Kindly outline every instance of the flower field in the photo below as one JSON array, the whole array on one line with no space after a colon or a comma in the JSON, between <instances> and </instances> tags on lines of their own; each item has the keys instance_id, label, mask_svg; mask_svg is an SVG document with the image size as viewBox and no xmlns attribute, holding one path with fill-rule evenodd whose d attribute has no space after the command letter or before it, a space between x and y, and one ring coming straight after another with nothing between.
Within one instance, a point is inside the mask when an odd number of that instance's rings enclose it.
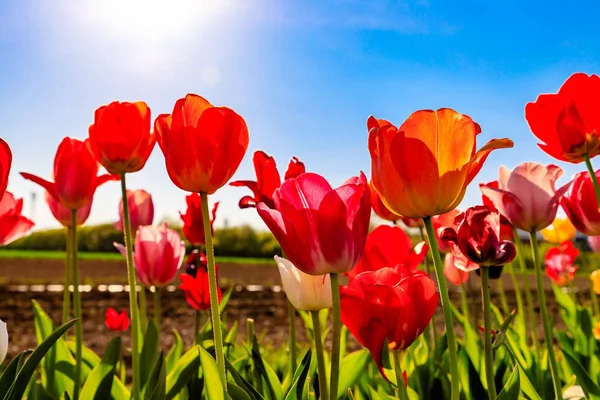
<instances>
[{"instance_id":1,"label":"flower field","mask_svg":"<svg viewBox=\"0 0 600 400\"><path fill-rule=\"evenodd\" d=\"M112 102L94 111L87 139L64 138L58 145L50 180L29 172L20 172L21 177L43 188L50 212L64 228L64 259L25 257L22 249L1 260L3 305L0 326L0 399L231 399L235 400L434 399L600 399L600 262L600 188L593 161L600 152L600 76L577 73L570 76L556 93L543 94L525 105L525 118L541 149L558 161L548 165L523 160L511 169L501 165L497 180L483 183L476 179L491 152L515 147L510 138L492 139L482 146L476 141L483 128L471 117L449 108L414 111L399 125L371 116L366 120L365 149L370 155L371 171L359 171L336 188L294 155L282 171L273 157L258 149L252 156L256 179L230 181L248 152L250 135L245 119L229 107L215 106L199 95L189 94L176 101L171 112L153 118L146 102ZM259 216L271 232L259 254L272 249L272 265L241 263L214 256L224 243L213 226L220 209L210 196L226 185L239 188L239 208ZM146 190L127 188L130 175L141 174L156 143L165 158L165 169L174 186L187 193L181 232L164 223L154 224L154 200ZM86 260L79 246L87 221L98 186L120 185L119 221L113 226L120 234L113 244L121 259ZM36 223L22 214L23 200L12 195L8 178L14 159L9 143L0 139L0 244L8 245L26 236ZM460 208L469 185L479 185L482 204ZM563 163L579 164L581 171L562 183ZM29 276L21 271L35 271L44 263L55 264L51 273Z\"/></svg>"}]
</instances>

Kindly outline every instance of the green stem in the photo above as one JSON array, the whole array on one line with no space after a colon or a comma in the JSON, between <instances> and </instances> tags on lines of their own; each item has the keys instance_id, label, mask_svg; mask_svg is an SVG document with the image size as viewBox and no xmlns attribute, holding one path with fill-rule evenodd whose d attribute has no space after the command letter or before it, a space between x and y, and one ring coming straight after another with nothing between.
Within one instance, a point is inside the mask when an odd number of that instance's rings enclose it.
<instances>
[{"instance_id":1,"label":"green stem","mask_svg":"<svg viewBox=\"0 0 600 400\"><path fill-rule=\"evenodd\" d=\"M486 378L489 400L495 400L497 395L494 377L494 364L492 346L491 321L491 306L489 280L489 267L481 267L481 272L482 284L481 288L482 292L482 297L484 320L484 341L485 363Z\"/></svg>"},{"instance_id":2,"label":"green stem","mask_svg":"<svg viewBox=\"0 0 600 400\"><path fill-rule=\"evenodd\" d=\"M130 220L129 207L127 198L125 173L121 173L121 184L123 211L124 238L126 249L126 259L128 278L131 321L131 332L132 338L131 342L132 348L131 352L132 362L132 371L133 383L131 397L133 400L137 400L140 395L140 360L139 337L140 329L139 325L140 321L137 299L137 286L133 258L133 245Z\"/></svg>"},{"instance_id":3,"label":"green stem","mask_svg":"<svg viewBox=\"0 0 600 400\"><path fill-rule=\"evenodd\" d=\"M448 350L451 378L451 400L458 400L460 391L459 382L459 373L457 359L457 349L452 314L450 301L447 288L446 281L443 271L444 266L441 259L432 222L431 217L423 217L427 233L428 241L432 257L438 283L445 323L448 346Z\"/></svg>"},{"instance_id":4,"label":"green stem","mask_svg":"<svg viewBox=\"0 0 600 400\"><path fill-rule=\"evenodd\" d=\"M193 341L195 345L198 345L198 334L200 329L201 323L201 312L197 310L196 309L195 317L194 332Z\"/></svg>"},{"instance_id":5,"label":"green stem","mask_svg":"<svg viewBox=\"0 0 600 400\"><path fill-rule=\"evenodd\" d=\"M146 329L148 321L147 322L148 315L147 306L146 293L146 289L144 285L141 285L141 289L138 294L139 294L139 312L140 326L142 329L142 333Z\"/></svg>"},{"instance_id":6,"label":"green stem","mask_svg":"<svg viewBox=\"0 0 600 400\"><path fill-rule=\"evenodd\" d=\"M71 304L71 296L70 289L72 277L71 276L71 259L70 248L71 234L71 230L68 226L66 229L66 248L65 267L65 271L63 299L63 306L62 323L64 324L69 320Z\"/></svg>"},{"instance_id":7,"label":"green stem","mask_svg":"<svg viewBox=\"0 0 600 400\"><path fill-rule=\"evenodd\" d=\"M330 382L330 400L337 400L338 385L339 381L341 332L340 305L339 278L338 273L331 273L330 277L332 293L333 315L333 333L332 350Z\"/></svg>"},{"instance_id":8,"label":"green stem","mask_svg":"<svg viewBox=\"0 0 600 400\"><path fill-rule=\"evenodd\" d=\"M515 274L514 268L512 263L509 263L503 268L508 269L511 279L516 298L518 314L517 318L521 320L522 325L526 332L527 327L522 295L520 287Z\"/></svg>"},{"instance_id":9,"label":"green stem","mask_svg":"<svg viewBox=\"0 0 600 400\"><path fill-rule=\"evenodd\" d=\"M466 286L464 282L461 282L461 286L460 290L461 294L461 302L462 310L464 318L466 324L470 324L471 323L467 296L466 290Z\"/></svg>"},{"instance_id":10,"label":"green stem","mask_svg":"<svg viewBox=\"0 0 600 400\"><path fill-rule=\"evenodd\" d=\"M206 246L207 261L209 277L209 290L211 311L212 325L214 339L216 360L219 370L220 376L223 386L224 392L227 393L225 362L223 347L223 341L218 299L217 286L218 284L216 274L214 255L214 251L208 203L208 196L206 192L200 192L202 209Z\"/></svg>"},{"instance_id":11,"label":"green stem","mask_svg":"<svg viewBox=\"0 0 600 400\"><path fill-rule=\"evenodd\" d=\"M510 311L507 300L506 295L504 288L502 276L500 276L497 280L498 292L499 290L501 304L504 315L509 315Z\"/></svg>"},{"instance_id":12,"label":"green stem","mask_svg":"<svg viewBox=\"0 0 600 400\"><path fill-rule=\"evenodd\" d=\"M436 322L435 313L433 314L429 325L428 323L428 328L432 334L427 336L430 341L430 345L429 347L435 354L435 349L437 342ZM430 265L429 264L429 260L426 256L424 260L425 266L426 274L431 277ZM423 226L419 226L419 229L422 241L426 242L426 238Z\"/></svg>"},{"instance_id":13,"label":"green stem","mask_svg":"<svg viewBox=\"0 0 600 400\"><path fill-rule=\"evenodd\" d=\"M161 302L161 297L160 288L155 286L154 289L154 323L160 337L161 327L161 315L162 311Z\"/></svg>"},{"instance_id":14,"label":"green stem","mask_svg":"<svg viewBox=\"0 0 600 400\"><path fill-rule=\"evenodd\" d=\"M290 364L290 370L292 377L295 371L297 359L296 356L296 337L295 314L295 308L286 296L288 313L289 331L289 342Z\"/></svg>"},{"instance_id":15,"label":"green stem","mask_svg":"<svg viewBox=\"0 0 600 400\"><path fill-rule=\"evenodd\" d=\"M530 328L532 340L535 348L536 356L536 360L541 360L541 351L537 333L537 326L533 300L531 293L529 278L526 268L522 243L517 231L515 228L513 228L518 261L519 261L522 279L525 287L525 294L528 310L529 328Z\"/></svg>"},{"instance_id":16,"label":"green stem","mask_svg":"<svg viewBox=\"0 0 600 400\"><path fill-rule=\"evenodd\" d=\"M81 299L79 289L79 278L78 255L77 221L77 220L77 210L71 210L72 218L72 225L70 230L71 236L71 254L72 258L71 263L74 290L73 293L74 318L79 319L75 325L76 339L76 357L75 374L73 396L74 400L79 399L79 394L81 382L83 339L82 312Z\"/></svg>"},{"instance_id":17,"label":"green stem","mask_svg":"<svg viewBox=\"0 0 600 400\"><path fill-rule=\"evenodd\" d=\"M548 350L548 355L556 399L561 399L562 397L561 383L555 355L553 349L553 337L547 310L544 286L543 285L542 270L539 257L538 248L538 242L536 232L530 232L530 240L533 260L535 269L538 295L538 299L543 326L546 345Z\"/></svg>"},{"instance_id":18,"label":"green stem","mask_svg":"<svg viewBox=\"0 0 600 400\"><path fill-rule=\"evenodd\" d=\"M257 389L261 393L263 392L262 379L260 372L253 359L252 364L252 370L254 382ZM254 319L250 318L247 318L247 333L249 346L252 350L255 334Z\"/></svg>"},{"instance_id":19,"label":"green stem","mask_svg":"<svg viewBox=\"0 0 600 400\"><path fill-rule=\"evenodd\" d=\"M394 361L394 368L396 379L396 384L397 396L399 400L408 400L408 398L403 376L400 359L401 353L399 352L396 353L392 352L391 355Z\"/></svg>"},{"instance_id":20,"label":"green stem","mask_svg":"<svg viewBox=\"0 0 600 400\"><path fill-rule=\"evenodd\" d=\"M310 311L312 319L313 327L313 332L315 345L315 349L317 357L317 364L319 387L320 398L324 400L328 399L329 397L327 385L327 375L325 367L324 353L322 341L322 336L320 323L319 316L319 311Z\"/></svg>"},{"instance_id":21,"label":"green stem","mask_svg":"<svg viewBox=\"0 0 600 400\"><path fill-rule=\"evenodd\" d=\"M599 186L597 178L590 159L588 154L586 154L585 157L585 162L593 184L599 209L600 209L600 186Z\"/></svg>"}]
</instances>

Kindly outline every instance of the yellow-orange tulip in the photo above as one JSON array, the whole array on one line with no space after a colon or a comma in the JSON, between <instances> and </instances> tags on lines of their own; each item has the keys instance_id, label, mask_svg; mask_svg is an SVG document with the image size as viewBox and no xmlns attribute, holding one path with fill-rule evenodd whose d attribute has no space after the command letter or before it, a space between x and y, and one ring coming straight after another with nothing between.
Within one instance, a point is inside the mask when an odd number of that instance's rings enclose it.
<instances>
[{"instance_id":1,"label":"yellow-orange tulip","mask_svg":"<svg viewBox=\"0 0 600 400\"><path fill-rule=\"evenodd\" d=\"M576 229L568 218L556 218L552 224L545 228L541 230L541 234L546 241L556 244L560 244L574 240L576 235Z\"/></svg>"},{"instance_id":2,"label":"yellow-orange tulip","mask_svg":"<svg viewBox=\"0 0 600 400\"><path fill-rule=\"evenodd\" d=\"M592 282L593 286L593 289L596 294L600 294L600 269L597 269L590 274L590 278Z\"/></svg>"},{"instance_id":3,"label":"yellow-orange tulip","mask_svg":"<svg viewBox=\"0 0 600 400\"><path fill-rule=\"evenodd\" d=\"M593 331L593 335L595 339L600 341L600 322L595 322L594 324Z\"/></svg>"},{"instance_id":4,"label":"yellow-orange tulip","mask_svg":"<svg viewBox=\"0 0 600 400\"><path fill-rule=\"evenodd\" d=\"M490 152L495 149L513 147L513 142L509 139L492 139L483 148L476 152L476 137L481 131L480 126L469 117L450 109L444 108L436 111L430 110L421 110L414 113L398 128L387 121L370 117L367 122L372 171L372 181L387 208L398 214L412 218L421 218L445 213L457 207L464 197L467 185L471 182L480 170Z\"/></svg>"}]
</instances>

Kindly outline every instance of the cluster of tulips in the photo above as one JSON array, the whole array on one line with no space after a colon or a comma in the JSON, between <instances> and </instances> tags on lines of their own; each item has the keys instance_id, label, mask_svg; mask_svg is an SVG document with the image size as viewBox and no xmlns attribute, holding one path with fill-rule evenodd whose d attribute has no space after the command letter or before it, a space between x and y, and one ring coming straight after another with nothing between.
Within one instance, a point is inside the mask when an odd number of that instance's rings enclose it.
<instances>
[{"instance_id":1,"label":"cluster of tulips","mask_svg":"<svg viewBox=\"0 0 600 400\"><path fill-rule=\"evenodd\" d=\"M506 334L506 325L493 330L489 279L517 257L525 275L524 251L517 231L528 232L536 278L538 304L555 399L562 398L563 381L553 346L554 339L544 291L542 265L545 260L546 274L559 286L569 286L575 274L578 252L572 243L576 230L590 237L590 244L597 249L600 232L600 188L590 160L600 152L600 77L574 73L555 94L545 94L525 107L525 116L533 133L542 141L540 148L561 162L586 163L587 169L560 188L554 187L563 172L559 166L525 162L510 170L501 166L497 181L480 184L483 204L458 211L468 185L475 179L491 151L514 146L510 139L493 139L476 152L476 139L482 128L470 117L450 109L414 111L398 128L386 120L369 117L367 124L371 171L370 180L361 172L334 189L323 176L305 170L303 162L292 157L282 183L274 158L259 150L253 154L257 181L236 181L228 184L252 190L238 202L241 208L254 208L281 245L284 257L275 257L289 303L290 323L290 371L296 386L306 381L305 371L296 371L295 310L312 314L318 378L313 384L319 399L335 399L348 388L340 388L340 355L342 323L370 353L382 376L393 384L399 399L414 398L402 360L406 350L426 331L435 345L436 327L430 322L440 301L443 312L447 350L440 358L440 367L448 378L450 398L456 400L468 389L461 379L454 319L446 281L463 286L472 270L481 275L485 385L489 399L506 398L511 387L496 388L494 357L498 338ZM153 205L147 192L126 190L126 175L142 170L157 141L164 156L168 175L177 187L189 193L182 234L199 249L188 256L181 286L191 307L210 314L214 362L222 395L237 398L261 398L257 391L240 384L225 355L219 306L222 296L218 284L212 239L217 202L210 211L208 197L229 182L247 151L250 136L244 119L228 107L216 107L200 96L189 94L176 102L171 114L158 115L151 130L150 108L144 103L115 102L97 109L86 141L66 137L57 148L52 181L27 173L20 174L46 189L46 199L55 217L68 229L69 262L65 270L64 327L75 326L75 370L71 399L80 399L84 362L77 254L77 227L87 220L96 187L110 181L120 181L122 192L119 227L124 233L124 245L115 244L127 260L131 320L124 311L107 310L106 325L113 330L126 331L131 322L132 399L151 398L141 376L148 375L140 343L149 328L144 287L151 288L155 296L154 327L160 326L160 288L174 279L186 253L180 236L165 225L152 227ZM6 190L11 161L10 147L0 139L0 241L3 245L25 234L34 223L21 215L22 202ZM524 279L526 302L522 298L515 272L510 265L517 298L519 318L525 319L525 304L538 359L542 355L528 279ZM332 355L324 350L319 311L332 308ZM539 253L537 232L558 246L549 250L543 260ZM400 225L419 230L423 241L415 246ZM395 226L382 225L369 232L372 211ZM600 289L600 272L592 274L594 290ZM302 398L303 388L288 393L287 398ZM569 219L555 219L560 205ZM437 280L429 275L429 252ZM340 286L340 274L348 279L347 285ZM109 174L98 175L100 164ZM393 375L386 373L391 360Z\"/></svg>"}]
</instances>

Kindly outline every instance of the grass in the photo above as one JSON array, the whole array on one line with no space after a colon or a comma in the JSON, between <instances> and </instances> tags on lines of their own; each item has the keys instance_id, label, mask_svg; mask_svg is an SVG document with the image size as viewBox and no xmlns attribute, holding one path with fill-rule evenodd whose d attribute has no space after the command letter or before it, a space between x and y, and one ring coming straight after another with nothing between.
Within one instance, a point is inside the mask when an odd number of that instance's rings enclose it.
<instances>
[{"instance_id":1,"label":"grass","mask_svg":"<svg viewBox=\"0 0 600 400\"><path fill-rule=\"evenodd\" d=\"M61 260L65 258L65 251L39 251L29 250L3 249L0 252L0 259L28 259L51 260L57 259ZM256 258L217 256L216 259L217 263L246 264L255 264L264 265L262 264L274 265L273 258ZM114 252L79 252L79 258L84 260L107 261L125 261L120 253Z\"/></svg>"}]
</instances>

